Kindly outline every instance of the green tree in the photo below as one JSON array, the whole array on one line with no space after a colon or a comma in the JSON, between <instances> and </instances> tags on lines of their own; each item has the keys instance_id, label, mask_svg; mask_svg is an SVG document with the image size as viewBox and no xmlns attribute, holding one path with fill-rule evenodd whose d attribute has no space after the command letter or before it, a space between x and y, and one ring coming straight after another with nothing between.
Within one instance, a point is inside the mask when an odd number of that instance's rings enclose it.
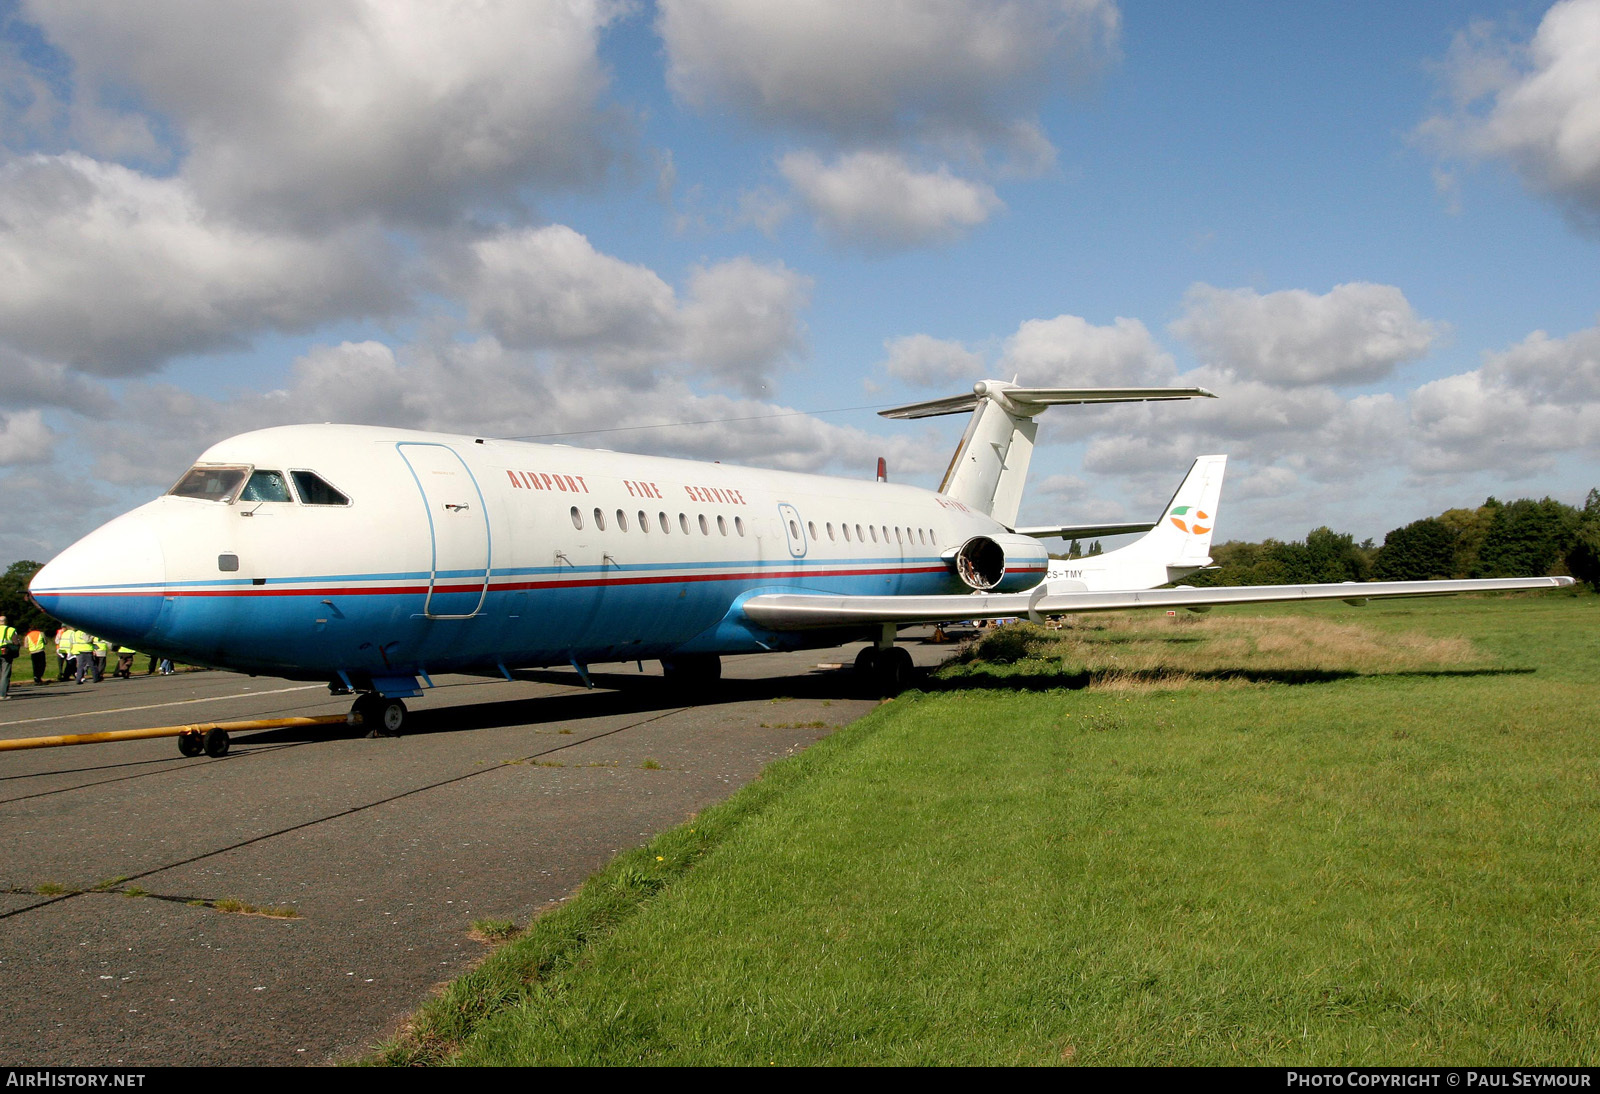
<instances>
[{"instance_id":1,"label":"green tree","mask_svg":"<svg viewBox=\"0 0 1600 1094\"><path fill-rule=\"evenodd\" d=\"M8 618L9 624L23 633L36 627L54 631L56 624L54 620L39 609L27 595L27 586L32 577L44 565L38 561L24 560L13 563L0 578L0 613Z\"/></svg>"},{"instance_id":2,"label":"green tree","mask_svg":"<svg viewBox=\"0 0 1600 1094\"><path fill-rule=\"evenodd\" d=\"M1423 580L1454 577L1457 551L1456 534L1440 518L1425 518L1388 533L1373 562L1372 575L1375 580Z\"/></svg>"},{"instance_id":3,"label":"green tree","mask_svg":"<svg viewBox=\"0 0 1600 1094\"><path fill-rule=\"evenodd\" d=\"M1565 559L1569 571L1574 577L1586 582L1596 591L1600 591L1600 489L1590 489Z\"/></svg>"},{"instance_id":4,"label":"green tree","mask_svg":"<svg viewBox=\"0 0 1600 1094\"><path fill-rule=\"evenodd\" d=\"M1483 505L1472 509L1455 508L1444 511L1437 518L1455 537L1455 561L1449 576L1457 578L1465 578L1472 575L1476 568L1479 551L1497 512L1503 508L1503 504L1493 497L1489 497Z\"/></svg>"},{"instance_id":5,"label":"green tree","mask_svg":"<svg viewBox=\"0 0 1600 1094\"><path fill-rule=\"evenodd\" d=\"M1562 566L1582 517L1577 509L1547 497L1539 501L1520 499L1502 507L1495 514L1479 551L1472 575L1478 577L1527 576L1543 576Z\"/></svg>"},{"instance_id":6,"label":"green tree","mask_svg":"<svg viewBox=\"0 0 1600 1094\"><path fill-rule=\"evenodd\" d=\"M1305 583L1324 583L1365 580L1368 575L1369 563L1367 556L1355 542L1351 534L1337 533L1323 525L1308 533L1305 543L1306 574Z\"/></svg>"}]
</instances>

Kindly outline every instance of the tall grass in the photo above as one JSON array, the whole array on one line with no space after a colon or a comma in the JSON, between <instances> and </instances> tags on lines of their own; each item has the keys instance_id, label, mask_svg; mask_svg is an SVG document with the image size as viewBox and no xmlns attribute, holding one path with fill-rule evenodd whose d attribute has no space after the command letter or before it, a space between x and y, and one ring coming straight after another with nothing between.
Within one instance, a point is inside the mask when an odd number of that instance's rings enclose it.
<instances>
[{"instance_id":1,"label":"tall grass","mask_svg":"<svg viewBox=\"0 0 1600 1094\"><path fill-rule=\"evenodd\" d=\"M643 868L660 883L551 966L516 960L574 932L556 913L494 959L517 970L498 984L502 998L432 1043L433 1053L463 1063L1071 1063L1488 1064L1593 1062L1600 1016L1600 757L1591 640L1596 598L1552 598L1419 606L1368 615L1326 608L1220 611L1192 624L1159 619L1028 637L1009 666L974 660L783 763L734 800L657 842L680 851L637 853L590 884L604 894ZM1053 672L1075 687L1035 690Z\"/></svg>"}]
</instances>

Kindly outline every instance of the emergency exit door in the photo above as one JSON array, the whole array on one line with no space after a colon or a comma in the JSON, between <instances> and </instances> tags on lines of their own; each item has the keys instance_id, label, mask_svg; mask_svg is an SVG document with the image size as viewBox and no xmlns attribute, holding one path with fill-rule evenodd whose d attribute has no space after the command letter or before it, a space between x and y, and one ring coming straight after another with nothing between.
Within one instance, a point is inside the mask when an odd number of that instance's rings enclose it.
<instances>
[{"instance_id":1,"label":"emergency exit door","mask_svg":"<svg viewBox=\"0 0 1600 1094\"><path fill-rule=\"evenodd\" d=\"M490 532L483 495L467 465L451 447L435 443L402 443L396 446L415 478L427 516L432 551L429 584L423 614L432 619L467 619L481 612L487 591L491 557Z\"/></svg>"}]
</instances>

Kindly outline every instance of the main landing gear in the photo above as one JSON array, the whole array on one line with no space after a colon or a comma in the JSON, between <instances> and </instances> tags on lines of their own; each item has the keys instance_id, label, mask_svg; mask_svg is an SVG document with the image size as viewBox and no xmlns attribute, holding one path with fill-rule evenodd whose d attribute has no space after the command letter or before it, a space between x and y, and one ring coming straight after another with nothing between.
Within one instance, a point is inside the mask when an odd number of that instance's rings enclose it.
<instances>
[{"instance_id":1,"label":"main landing gear","mask_svg":"<svg viewBox=\"0 0 1600 1094\"><path fill-rule=\"evenodd\" d=\"M662 659L663 676L668 685L686 690L705 689L714 686L721 678L721 658L714 654L688 654Z\"/></svg>"},{"instance_id":2,"label":"main landing gear","mask_svg":"<svg viewBox=\"0 0 1600 1094\"><path fill-rule=\"evenodd\" d=\"M900 646L879 647L867 646L861 650L856 659L854 668L858 682L867 694L892 698L913 685L916 670L909 652Z\"/></svg>"},{"instance_id":3,"label":"main landing gear","mask_svg":"<svg viewBox=\"0 0 1600 1094\"><path fill-rule=\"evenodd\" d=\"M399 736L407 717L407 708L401 699L384 697L374 692L360 694L355 701L347 718L347 722L351 727L365 728L367 737Z\"/></svg>"}]
</instances>

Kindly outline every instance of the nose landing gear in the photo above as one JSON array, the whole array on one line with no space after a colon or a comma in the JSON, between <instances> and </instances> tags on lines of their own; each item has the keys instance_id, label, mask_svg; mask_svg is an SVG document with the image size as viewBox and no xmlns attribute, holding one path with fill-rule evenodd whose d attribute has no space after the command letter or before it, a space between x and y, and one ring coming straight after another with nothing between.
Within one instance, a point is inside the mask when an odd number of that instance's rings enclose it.
<instances>
[{"instance_id":1,"label":"nose landing gear","mask_svg":"<svg viewBox=\"0 0 1600 1094\"><path fill-rule=\"evenodd\" d=\"M367 737L399 736L407 718L407 709L402 699L385 697L373 692L368 692L360 695L355 701L347 718L347 722L351 727L365 728Z\"/></svg>"},{"instance_id":2,"label":"nose landing gear","mask_svg":"<svg viewBox=\"0 0 1600 1094\"><path fill-rule=\"evenodd\" d=\"M214 758L222 757L228 753L231 743L228 732L217 725L206 730L192 729L178 735L177 742L180 753L186 757L198 757L202 752Z\"/></svg>"}]
</instances>

